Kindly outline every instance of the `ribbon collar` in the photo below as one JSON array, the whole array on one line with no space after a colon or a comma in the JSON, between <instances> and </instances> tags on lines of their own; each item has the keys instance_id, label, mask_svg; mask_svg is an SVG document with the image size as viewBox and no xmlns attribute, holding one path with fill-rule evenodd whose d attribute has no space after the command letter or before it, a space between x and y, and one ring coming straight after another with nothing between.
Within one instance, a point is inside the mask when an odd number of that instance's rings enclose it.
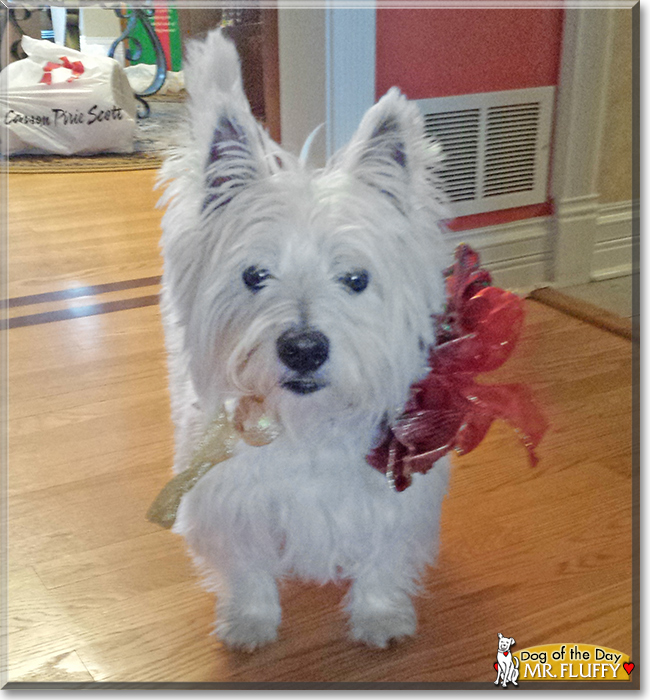
<instances>
[{"instance_id":1,"label":"ribbon collar","mask_svg":"<svg viewBox=\"0 0 650 700\"><path fill-rule=\"evenodd\" d=\"M478 374L495 370L503 364L513 351L523 325L524 314L523 303L515 294L493 286L490 274L480 267L478 254L463 243L456 248L454 264L445 272L447 299L445 311L434 317L436 328L436 341L429 354L429 373L422 381L411 386L411 395L401 415L390 425L383 426L377 445L366 457L369 464L387 475L394 489L401 492L410 485L415 472L426 473L439 459L453 449L463 455L475 448L485 436L493 420L500 417L512 424L527 449L532 466L538 462L534 450L547 428L546 420L534 403L528 388L520 384L479 384L474 380Z\"/></svg>"},{"instance_id":2,"label":"ribbon collar","mask_svg":"<svg viewBox=\"0 0 650 700\"><path fill-rule=\"evenodd\" d=\"M168 529L174 525L182 497L191 490L202 477L216 465L232 457L237 443L241 440L252 446L262 446L270 443L280 434L279 422L265 412L263 398L246 396L241 399L233 412L223 408L212 422L208 425L188 467L173 478L165 485L152 504L147 513L147 520Z\"/></svg>"}]
</instances>

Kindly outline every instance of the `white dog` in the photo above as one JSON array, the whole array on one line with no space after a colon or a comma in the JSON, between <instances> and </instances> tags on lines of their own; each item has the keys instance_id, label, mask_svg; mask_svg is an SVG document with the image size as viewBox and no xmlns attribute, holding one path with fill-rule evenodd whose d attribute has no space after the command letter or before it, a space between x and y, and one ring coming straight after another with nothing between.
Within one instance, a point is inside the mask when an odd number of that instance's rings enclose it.
<instances>
[{"instance_id":1,"label":"white dog","mask_svg":"<svg viewBox=\"0 0 650 700\"><path fill-rule=\"evenodd\" d=\"M228 645L249 650L275 639L281 618L277 581L291 575L315 581L350 580L346 604L353 638L378 647L416 632L416 617L412 601L419 576L436 555L442 501L447 488L449 463L442 458L427 475L416 474L410 487L398 494L386 477L365 461L384 427L402 412L412 384L426 374L428 349L434 341L432 315L441 311L446 301L442 271L449 263L437 222L439 193L430 180L439 155L425 140L419 111L394 88L367 112L350 144L317 171L276 145L253 119L243 92L238 59L233 45L217 31L189 47L186 68L189 115L185 141L163 166L160 180L167 183L162 243L164 262L162 305L169 358L172 411L176 429L176 473L187 469L207 429L225 405L236 405L245 397L255 397L279 428L279 436L261 447L240 440L231 457L213 467L182 499L174 530L185 536L211 587L217 592L217 635Z\"/></svg>"},{"instance_id":2,"label":"white dog","mask_svg":"<svg viewBox=\"0 0 650 700\"><path fill-rule=\"evenodd\" d=\"M513 658L510 647L515 644L515 639L505 637L500 633L498 633L499 641L497 655L497 677L494 684L498 685L501 678L503 687L507 687L507 683L510 682L517 686L517 680L519 676L519 664L518 660Z\"/></svg>"}]
</instances>

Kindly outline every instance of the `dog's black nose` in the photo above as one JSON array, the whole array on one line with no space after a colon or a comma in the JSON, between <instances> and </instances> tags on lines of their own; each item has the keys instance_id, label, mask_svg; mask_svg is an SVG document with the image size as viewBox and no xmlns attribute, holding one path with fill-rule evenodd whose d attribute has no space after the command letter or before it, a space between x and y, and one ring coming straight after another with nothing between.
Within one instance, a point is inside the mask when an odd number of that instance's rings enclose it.
<instances>
[{"instance_id":1,"label":"dog's black nose","mask_svg":"<svg viewBox=\"0 0 650 700\"><path fill-rule=\"evenodd\" d=\"M290 369L302 374L314 371L324 364L328 357L329 351L329 339L321 332L316 330L302 329L288 329L277 339L277 350L280 360Z\"/></svg>"}]
</instances>

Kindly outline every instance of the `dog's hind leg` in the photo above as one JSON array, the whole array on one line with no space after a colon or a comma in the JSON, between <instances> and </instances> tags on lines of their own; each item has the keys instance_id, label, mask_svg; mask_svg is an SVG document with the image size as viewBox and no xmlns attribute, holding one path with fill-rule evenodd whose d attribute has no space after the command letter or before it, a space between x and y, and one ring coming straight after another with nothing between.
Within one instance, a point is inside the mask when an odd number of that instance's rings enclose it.
<instances>
[{"instance_id":1,"label":"dog's hind leg","mask_svg":"<svg viewBox=\"0 0 650 700\"><path fill-rule=\"evenodd\" d=\"M513 657L513 666L511 674L511 682L516 686L518 686L517 680L519 676L519 668L515 665L514 664L514 659L517 657Z\"/></svg>"}]
</instances>

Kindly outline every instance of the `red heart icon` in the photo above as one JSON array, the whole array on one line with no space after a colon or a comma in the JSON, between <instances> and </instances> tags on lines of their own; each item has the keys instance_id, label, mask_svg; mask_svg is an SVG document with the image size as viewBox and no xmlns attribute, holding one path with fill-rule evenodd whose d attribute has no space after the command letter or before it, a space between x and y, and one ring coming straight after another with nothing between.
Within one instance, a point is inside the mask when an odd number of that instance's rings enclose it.
<instances>
[{"instance_id":1,"label":"red heart icon","mask_svg":"<svg viewBox=\"0 0 650 700\"><path fill-rule=\"evenodd\" d=\"M495 662L494 665L495 670L498 670L498 663Z\"/></svg>"},{"instance_id":2,"label":"red heart icon","mask_svg":"<svg viewBox=\"0 0 650 700\"><path fill-rule=\"evenodd\" d=\"M628 662L623 664L625 670L628 675L630 674L635 667L635 664L632 662Z\"/></svg>"},{"instance_id":3,"label":"red heart icon","mask_svg":"<svg viewBox=\"0 0 650 700\"><path fill-rule=\"evenodd\" d=\"M505 656L508 656L508 653L510 652L506 651L504 652L503 652Z\"/></svg>"}]
</instances>

